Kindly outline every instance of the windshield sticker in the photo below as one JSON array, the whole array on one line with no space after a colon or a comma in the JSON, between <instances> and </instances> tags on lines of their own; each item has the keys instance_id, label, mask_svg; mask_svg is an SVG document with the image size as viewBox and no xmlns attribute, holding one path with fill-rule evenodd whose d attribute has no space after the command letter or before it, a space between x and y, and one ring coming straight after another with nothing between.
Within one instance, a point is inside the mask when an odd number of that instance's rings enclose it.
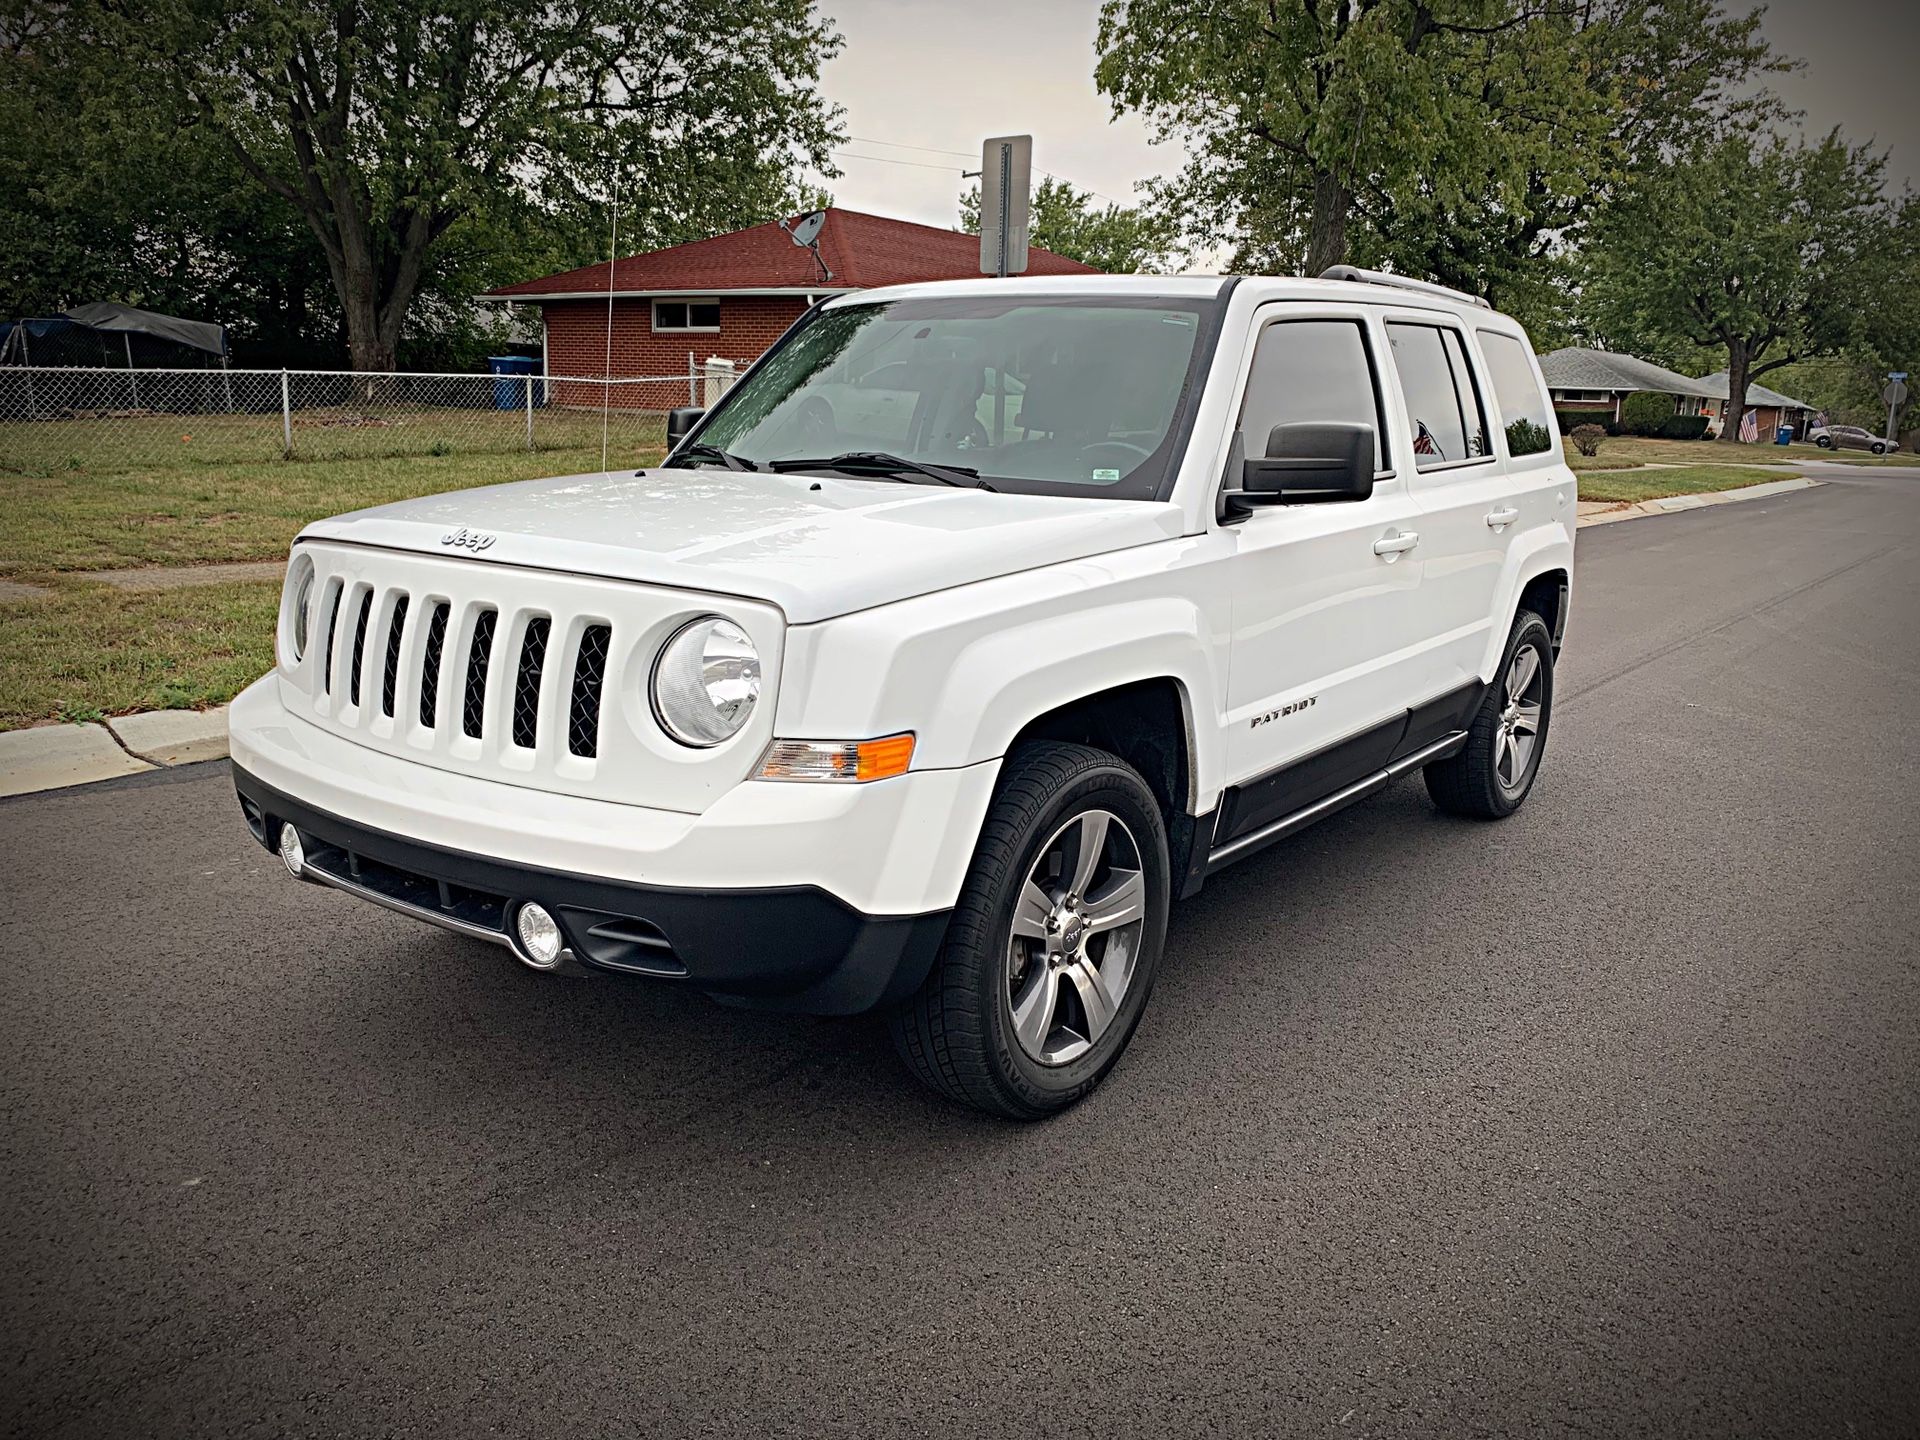
<instances>
[{"instance_id":1,"label":"windshield sticker","mask_svg":"<svg viewBox=\"0 0 1920 1440\"><path fill-rule=\"evenodd\" d=\"M1120 477L1120 470L1112 468L1097 468L1091 471L1091 478L1097 482L1117 482Z\"/></svg>"}]
</instances>

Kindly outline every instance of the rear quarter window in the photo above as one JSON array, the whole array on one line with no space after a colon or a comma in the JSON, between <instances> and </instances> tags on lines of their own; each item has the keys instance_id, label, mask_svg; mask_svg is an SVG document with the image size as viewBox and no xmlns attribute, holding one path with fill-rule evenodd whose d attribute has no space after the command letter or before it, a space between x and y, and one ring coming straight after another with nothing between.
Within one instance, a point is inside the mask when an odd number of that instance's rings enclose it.
<instances>
[{"instance_id":1,"label":"rear quarter window","mask_svg":"<svg viewBox=\"0 0 1920 1440\"><path fill-rule=\"evenodd\" d=\"M1542 395L1534 364L1524 345L1512 335L1480 329L1478 336L1486 362L1510 456L1517 458L1551 451L1555 446L1554 423Z\"/></svg>"}]
</instances>

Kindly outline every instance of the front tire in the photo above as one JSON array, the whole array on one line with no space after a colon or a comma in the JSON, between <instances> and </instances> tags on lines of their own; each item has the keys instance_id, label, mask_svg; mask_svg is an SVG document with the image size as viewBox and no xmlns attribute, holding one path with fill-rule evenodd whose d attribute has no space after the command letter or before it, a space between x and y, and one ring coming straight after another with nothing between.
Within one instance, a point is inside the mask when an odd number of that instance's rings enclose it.
<instances>
[{"instance_id":1,"label":"front tire","mask_svg":"<svg viewBox=\"0 0 1920 1440\"><path fill-rule=\"evenodd\" d=\"M1884 442L1879 442L1871 445L1871 453L1876 456L1881 456L1886 453L1887 447Z\"/></svg>"},{"instance_id":2,"label":"front tire","mask_svg":"<svg viewBox=\"0 0 1920 1440\"><path fill-rule=\"evenodd\" d=\"M1530 791L1543 756L1552 706L1553 684L1552 636L1543 618L1526 609L1518 613L1498 670L1471 724L1467 743L1457 754L1424 768L1428 792L1439 809L1451 814L1480 819L1503 819L1519 808Z\"/></svg>"},{"instance_id":3,"label":"front tire","mask_svg":"<svg viewBox=\"0 0 1920 1440\"><path fill-rule=\"evenodd\" d=\"M1009 1119L1036 1120L1063 1110L1088 1094L1119 1060L1147 1003L1161 954L1171 891L1166 832L1157 801L1138 773L1111 754L1080 745L1046 742L1023 747L1009 758L935 968L920 991L890 1016L890 1032L903 1059L924 1083L952 1100Z\"/></svg>"},{"instance_id":4,"label":"front tire","mask_svg":"<svg viewBox=\"0 0 1920 1440\"><path fill-rule=\"evenodd\" d=\"M1829 449L1833 447L1833 442L1831 437L1822 435L1816 439L1815 443L1818 448Z\"/></svg>"}]
</instances>

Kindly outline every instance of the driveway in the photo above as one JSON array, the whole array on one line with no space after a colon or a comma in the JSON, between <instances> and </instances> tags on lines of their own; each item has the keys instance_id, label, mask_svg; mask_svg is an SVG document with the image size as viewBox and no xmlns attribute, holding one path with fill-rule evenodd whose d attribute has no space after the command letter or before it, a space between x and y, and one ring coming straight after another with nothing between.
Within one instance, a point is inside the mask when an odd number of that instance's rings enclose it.
<instances>
[{"instance_id":1,"label":"driveway","mask_svg":"<svg viewBox=\"0 0 1920 1440\"><path fill-rule=\"evenodd\" d=\"M470 1435L1913 1434L1920 1416L1920 612L1920 477L1827 465L1821 490L1587 531L1547 767L1527 809L1503 826L1443 820L1409 782L1227 872L1175 915L1160 988L1127 1060L1088 1104L1048 1125L1016 1129L949 1108L914 1088L874 1025L735 1013L666 986L541 978L497 952L292 881L246 836L222 762L0 803L0 1040L5 1169L0 1185L0 1431L49 1435Z\"/></svg>"}]
</instances>

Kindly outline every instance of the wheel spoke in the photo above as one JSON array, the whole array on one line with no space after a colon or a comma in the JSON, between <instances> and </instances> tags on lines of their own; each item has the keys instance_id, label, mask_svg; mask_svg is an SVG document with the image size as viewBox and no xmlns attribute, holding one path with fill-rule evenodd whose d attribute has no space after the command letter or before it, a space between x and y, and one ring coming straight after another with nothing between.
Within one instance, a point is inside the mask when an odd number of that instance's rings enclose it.
<instances>
[{"instance_id":1,"label":"wheel spoke","mask_svg":"<svg viewBox=\"0 0 1920 1440\"><path fill-rule=\"evenodd\" d=\"M1100 972L1091 961L1083 959L1068 967L1063 972L1073 984L1086 1014L1086 1041L1095 1042L1112 1022L1117 1009L1116 998L1110 995Z\"/></svg>"},{"instance_id":2,"label":"wheel spoke","mask_svg":"<svg viewBox=\"0 0 1920 1440\"><path fill-rule=\"evenodd\" d=\"M1038 961L1032 965L1029 979L1021 994L1013 1004L1013 1019L1016 1035L1028 1053L1037 1057L1043 1053L1047 1036L1051 1032L1058 999L1059 973L1044 961Z\"/></svg>"},{"instance_id":3,"label":"wheel spoke","mask_svg":"<svg viewBox=\"0 0 1920 1440\"><path fill-rule=\"evenodd\" d=\"M1542 706L1536 704L1522 704L1517 707L1515 715L1515 732L1531 735L1538 732Z\"/></svg>"},{"instance_id":4,"label":"wheel spoke","mask_svg":"<svg viewBox=\"0 0 1920 1440\"><path fill-rule=\"evenodd\" d=\"M1110 816L1104 811L1089 811L1080 817L1062 854L1062 882L1070 893L1083 896L1087 893L1105 847Z\"/></svg>"},{"instance_id":5,"label":"wheel spoke","mask_svg":"<svg viewBox=\"0 0 1920 1440\"><path fill-rule=\"evenodd\" d=\"M1503 729L1498 732L1495 745L1494 766L1496 772L1506 783L1511 783L1512 773L1510 764L1512 749L1510 735Z\"/></svg>"},{"instance_id":6,"label":"wheel spoke","mask_svg":"<svg viewBox=\"0 0 1920 1440\"><path fill-rule=\"evenodd\" d=\"M1088 897L1084 908L1092 931L1097 933L1135 922L1144 915L1145 899L1145 882L1140 870L1116 870L1111 880L1097 896Z\"/></svg>"},{"instance_id":7,"label":"wheel spoke","mask_svg":"<svg viewBox=\"0 0 1920 1440\"><path fill-rule=\"evenodd\" d=\"M1047 937L1047 920L1053 909L1053 899L1036 883L1030 878L1023 888L1014 911L1012 932L1015 936L1044 942Z\"/></svg>"},{"instance_id":8,"label":"wheel spoke","mask_svg":"<svg viewBox=\"0 0 1920 1440\"><path fill-rule=\"evenodd\" d=\"M1526 693L1539 668L1539 655L1530 644L1516 651L1508 673L1506 701L1510 704L1520 701Z\"/></svg>"}]
</instances>

